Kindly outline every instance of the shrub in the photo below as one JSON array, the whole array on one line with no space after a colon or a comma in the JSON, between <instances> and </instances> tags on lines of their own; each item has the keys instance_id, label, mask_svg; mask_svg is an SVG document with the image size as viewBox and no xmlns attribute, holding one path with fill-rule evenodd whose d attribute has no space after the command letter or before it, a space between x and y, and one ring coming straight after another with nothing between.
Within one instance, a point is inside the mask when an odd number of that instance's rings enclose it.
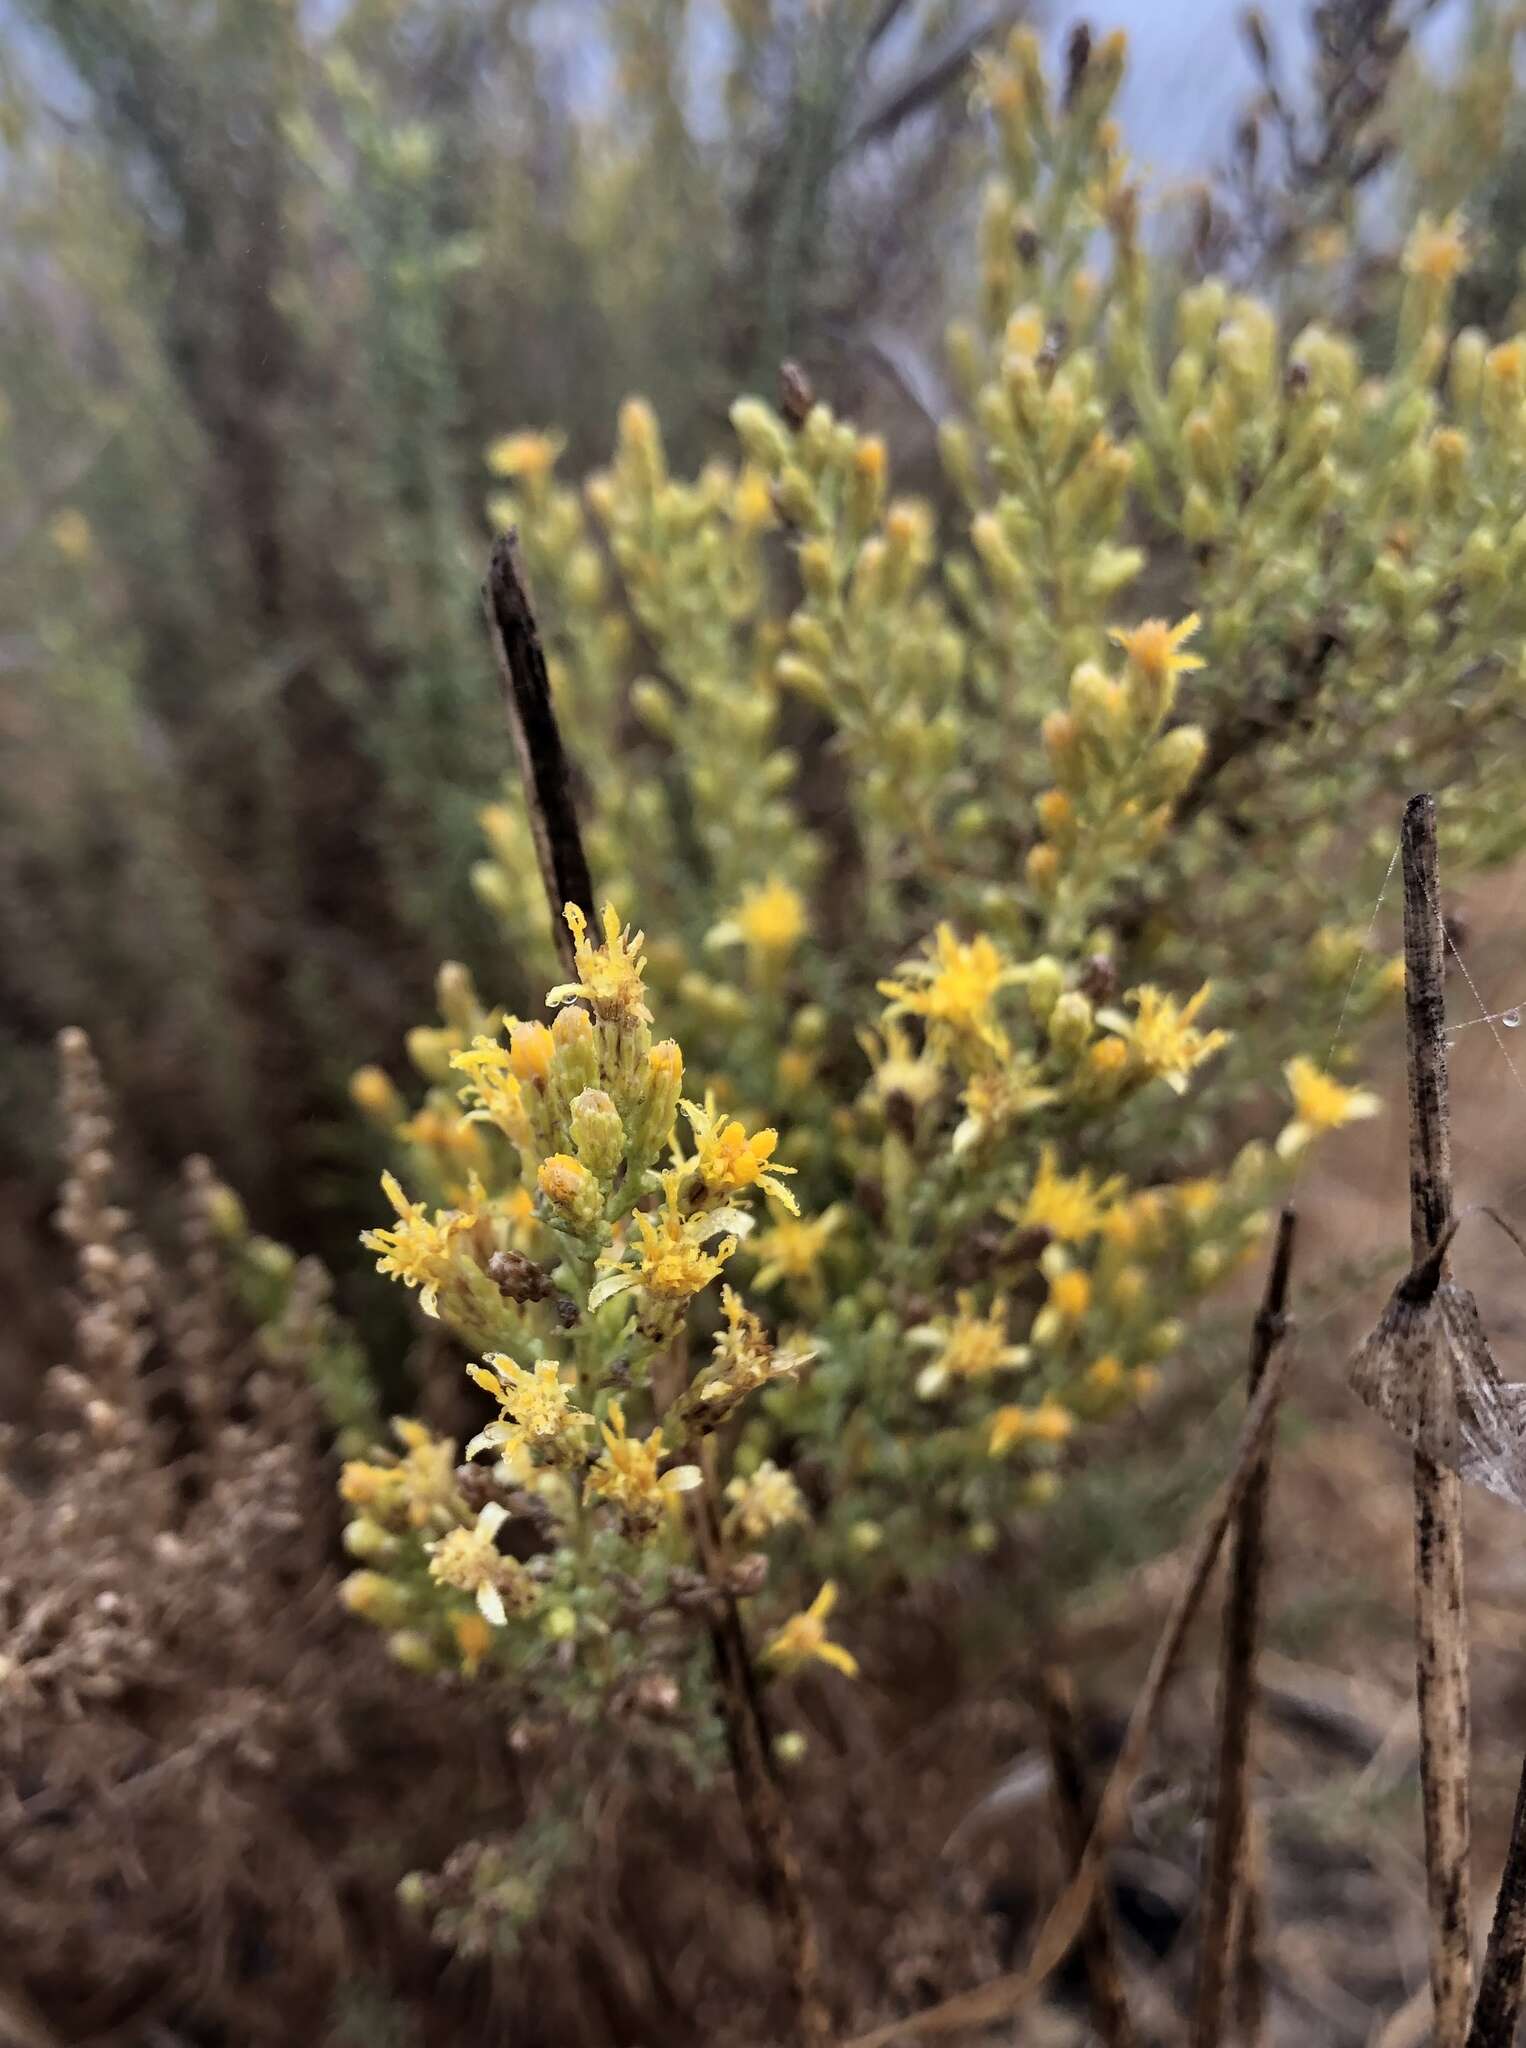
<instances>
[{"instance_id":1,"label":"shrub","mask_svg":"<svg viewBox=\"0 0 1526 2048\"><path fill-rule=\"evenodd\" d=\"M1353 1031L1403 986L1362 929L1392 847L1379 805L1413 770L1450 787L1454 863L1509 851L1471 796L1512 728L1522 647L1517 490L1526 399L1526 345L1449 331L1448 304L1469 252L1461 222L1420 219L1407 241L1392 362L1368 375L1348 337L1317 324L1284 334L1270 308L1212 281L1171 298L1139 239L1141 200L1110 117L1123 43L1076 38L1058 97L1021 29L981 74L997 160L978 224L980 309L948 334L961 408L940 430L950 509L894 493L886 447L792 384L782 412L753 397L733 407L739 459L675 478L651 407L624 406L613 463L578 492L557 480L557 443L523 431L493 446L495 520L517 522L546 623L554 693L584 779L593 869L614 903L595 951L575 904L579 985L554 991L556 1028L486 1012L460 967L441 974L441 1021L408 1042L429 1092L415 1111L373 1070L355 1093L402 1148L395 1220L369 1241L471 1351L513 1355L477 1377L507 1418L483 1437L498 1485L540 1495L537 1564L501 1557L468 1491L433 1505L431 1565L404 1460L352 1469L352 1500L387 1504L356 1605L407 1625L420 1662L517 1665L539 1699L554 1665L574 1723L633 1681L620 1631L650 1660L641 1569L688 1570L679 1524L627 1508L605 1471L635 1457L627 1410L648 1415L642 1501L668 1452L722 1422L733 1531L774 1540L766 1590L701 1548L701 1562L770 1618L776 1648L830 1655L808 1599L825 1580L870 1596L994 1545L1013 1515L1051 1500L1094 1425L1133 1409L1187 1341L1190 1310L1242 1265L1311 1140L1381 1107L1349 1078ZM528 822L512 797L490 809L478 888L524 956L551 962ZM652 1082L630 912L653 926L645 967L653 1008L680 1043L688 1101ZM797 1375L729 1287L718 1320L708 1290L723 1264L766 1302ZM715 1206L754 1186L768 1198L762 1226ZM461 1606L468 1545L486 1625ZM715 1362L685 1363L690 1316ZM668 1260L685 1314L660 1309Z\"/></svg>"}]
</instances>

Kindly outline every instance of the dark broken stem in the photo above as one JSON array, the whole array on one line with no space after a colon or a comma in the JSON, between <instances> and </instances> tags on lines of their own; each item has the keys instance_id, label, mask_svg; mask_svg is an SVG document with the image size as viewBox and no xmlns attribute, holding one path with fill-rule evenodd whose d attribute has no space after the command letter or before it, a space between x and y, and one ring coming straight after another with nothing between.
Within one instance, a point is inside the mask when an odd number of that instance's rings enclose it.
<instances>
[{"instance_id":1,"label":"dark broken stem","mask_svg":"<svg viewBox=\"0 0 1526 2048\"><path fill-rule=\"evenodd\" d=\"M1479 1990L1466 2048L1514 2048L1526 1974L1526 1768L1523 1764L1508 1849L1483 1966Z\"/></svg>"},{"instance_id":2,"label":"dark broken stem","mask_svg":"<svg viewBox=\"0 0 1526 2048\"><path fill-rule=\"evenodd\" d=\"M1414 1455L1416 1676L1421 1745L1421 1776L1429 1904L1435 2048L1461 2048L1467 2031L1471 1989L1469 1755L1469 1682L1465 1617L1461 1480L1457 1473L1418 1449ZM1453 1222L1444 1005L1445 937L1441 914L1435 807L1430 795L1416 795L1405 808L1401 839L1409 1099L1412 1262L1418 1268L1444 1249ZM1429 1411L1448 1395L1444 1376L1427 1362L1425 1385L1419 1390L1423 1420L1433 1426L1421 1440L1440 1440L1440 1419Z\"/></svg>"},{"instance_id":3,"label":"dark broken stem","mask_svg":"<svg viewBox=\"0 0 1526 2048\"><path fill-rule=\"evenodd\" d=\"M1040 1672L1039 1687L1049 1756L1055 1812L1062 1848L1072 1874L1081 1866L1095 1820L1095 1806L1089 1792L1077 1734L1073 1691L1068 1672L1050 1665ZM1080 1938L1088 1982L1093 2027L1104 2048L1133 2048L1137 2039L1131 2019L1119 1955L1117 1927L1106 1886L1098 1890Z\"/></svg>"},{"instance_id":4,"label":"dark broken stem","mask_svg":"<svg viewBox=\"0 0 1526 2048\"><path fill-rule=\"evenodd\" d=\"M566 903L576 904L591 921L594 915L592 881L573 800L568 764L552 702L545 656L527 588L516 532L511 529L495 540L483 592L488 627L502 681L509 725L521 774L534 844L551 912L554 940L569 977L575 978L571 935L562 915Z\"/></svg>"},{"instance_id":5,"label":"dark broken stem","mask_svg":"<svg viewBox=\"0 0 1526 2048\"><path fill-rule=\"evenodd\" d=\"M721 1607L709 1626L716 1682L739 1802L791 1991L799 2048L826 2048L832 2033L821 1991L819 1952L787 1810L774 1775L772 1746L756 1667L735 1595L725 1581L724 1551L708 1468L705 1485L690 1511L697 1549ZM572 939L562 914L565 904L575 903L591 921L594 915L592 880L571 790L569 769L553 705L545 657L522 566L517 534L512 528L494 542L483 590L486 617L504 689L506 707L557 948L570 978L576 976Z\"/></svg>"},{"instance_id":6,"label":"dark broken stem","mask_svg":"<svg viewBox=\"0 0 1526 2048\"><path fill-rule=\"evenodd\" d=\"M1256 1686L1255 1665L1261 1626L1266 1516L1272 1452L1271 1436L1250 1475L1233 1529L1229 1588L1224 1610L1214 1824L1202 1913L1197 2000L1193 2036L1194 2048L1217 2048L1223 2034L1226 1994L1233 1979L1242 2012L1249 1980L1260 1970L1254 1949L1259 1918L1252 1901L1249 1779ZM1248 1368L1248 1399L1255 1399L1271 1355L1283 1335L1296 1224L1290 1205L1282 1210L1263 1299L1253 1327Z\"/></svg>"},{"instance_id":7,"label":"dark broken stem","mask_svg":"<svg viewBox=\"0 0 1526 2048\"><path fill-rule=\"evenodd\" d=\"M1267 1911L1262 1875L1265 1855L1265 1833L1254 1812L1249 1817L1245 1861L1246 1881L1237 1900L1237 1925L1233 1937L1235 1976L1233 1991L1235 2022L1242 2048L1258 2048L1265 2034L1266 1974L1264 1959Z\"/></svg>"}]
</instances>

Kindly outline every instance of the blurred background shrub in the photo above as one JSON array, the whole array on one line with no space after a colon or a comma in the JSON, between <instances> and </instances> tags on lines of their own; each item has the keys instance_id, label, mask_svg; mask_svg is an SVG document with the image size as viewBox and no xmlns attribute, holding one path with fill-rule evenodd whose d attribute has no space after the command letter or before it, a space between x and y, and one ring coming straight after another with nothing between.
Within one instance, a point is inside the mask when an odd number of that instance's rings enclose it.
<instances>
[{"instance_id":1,"label":"blurred background shrub","mask_svg":"<svg viewBox=\"0 0 1526 2048\"><path fill-rule=\"evenodd\" d=\"M845 400L918 421L914 339L939 306L940 222L966 201L969 55L1009 10L932 0L812 7L785 0L596 0L574 9L537 0L357 0L318 9L276 0L20 0L0 81L0 468L6 505L0 552L0 1150L19 1164L7 1239L30 1260L54 1180L50 1040L63 1023L86 1022L122 1097L124 1149L161 1171L194 1146L211 1149L264 1215L304 1242L331 1243L351 1230L344 1083L357 1054L388 1052L422 1005L442 950L514 973L465 880L481 849L475 812L503 774L505 742L475 596L483 557L484 446L510 422L563 422L572 466L604 453L619 396L649 391L685 461L726 433L726 403L793 350Z\"/></svg>"},{"instance_id":2,"label":"blurred background shrub","mask_svg":"<svg viewBox=\"0 0 1526 2048\"><path fill-rule=\"evenodd\" d=\"M934 424L949 404L939 341L979 184L969 59L1027 8L966 0L400 0L12 1L0 81L0 1153L11 1162L0 1261L35 1283L55 1177L50 1042L61 1024L87 1025L122 1101L122 1149L161 1187L187 1150L206 1148L279 1234L336 1256L367 1212L375 1162L343 1096L356 1059L391 1056L444 954L468 959L511 1001L531 988L467 879L484 852L477 820L507 757L477 604L491 444L510 427L559 425L562 475L576 479L609 454L618 399L636 389L654 401L675 466L689 471L728 439L725 408L738 389L772 390L781 358L793 354L837 411L886 432L903 482L939 493ZM1341 299L1386 353L1397 299L1395 254L1418 205L1467 208L1473 257L1458 310L1500 332L1512 322L1526 180L1511 8L1337 0L1313 10L1313 64L1298 23L1250 24L1253 90L1218 177L1147 229L1188 274L1226 265L1297 309ZM34 1355L55 1321L47 1290L29 1283L0 1346L0 1383ZM1435 72L1415 61L1410 29L1445 17L1457 27Z\"/></svg>"}]
</instances>

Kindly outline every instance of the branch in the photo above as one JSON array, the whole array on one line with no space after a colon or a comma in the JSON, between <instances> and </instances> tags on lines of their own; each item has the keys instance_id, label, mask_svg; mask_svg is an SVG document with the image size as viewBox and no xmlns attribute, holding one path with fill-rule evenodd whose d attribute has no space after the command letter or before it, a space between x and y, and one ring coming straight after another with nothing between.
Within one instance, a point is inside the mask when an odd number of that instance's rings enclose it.
<instances>
[{"instance_id":1,"label":"branch","mask_svg":"<svg viewBox=\"0 0 1526 2048\"><path fill-rule=\"evenodd\" d=\"M1435 2048L1460 2048L1466 2034L1471 1993L1469 1755L1469 1681L1465 1619L1461 1478L1419 1447L1414 1454L1416 1682L1421 1739L1421 1774L1430 1920ZM1416 1267L1437 1256L1443 1265L1453 1219L1445 1030L1445 937L1440 908L1435 806L1430 795L1416 795L1405 808L1402 833L1406 1018L1409 1086L1412 1260ZM1455 1403L1450 1374L1441 1370L1435 1342L1421 1359L1421 1422L1434 1430L1455 1425L1455 1415L1433 1413L1438 1404Z\"/></svg>"},{"instance_id":2,"label":"branch","mask_svg":"<svg viewBox=\"0 0 1526 2048\"><path fill-rule=\"evenodd\" d=\"M1225 1998L1233 1967L1242 2006L1258 1968L1251 1949L1257 1917L1250 1905L1250 1733L1256 1693L1255 1663L1260 1633L1265 1524L1271 1457L1271 1441L1250 1477L1234 1530L1229 1591L1224 1614L1214 1826L1202 1915L1194 2048L1218 2048L1222 2033ZM1256 1396L1272 1352L1283 1336L1296 1221L1291 1205L1282 1209L1263 1301L1253 1327L1248 1370L1248 1397Z\"/></svg>"},{"instance_id":3,"label":"branch","mask_svg":"<svg viewBox=\"0 0 1526 2048\"><path fill-rule=\"evenodd\" d=\"M552 701L544 652L525 580L517 533L513 528L495 540L483 592L488 627L502 681L509 725L521 774L534 844L551 914L554 940L568 974L576 979L571 938L562 916L564 904L573 903L592 921L595 915L592 881L571 792L569 768Z\"/></svg>"}]
</instances>

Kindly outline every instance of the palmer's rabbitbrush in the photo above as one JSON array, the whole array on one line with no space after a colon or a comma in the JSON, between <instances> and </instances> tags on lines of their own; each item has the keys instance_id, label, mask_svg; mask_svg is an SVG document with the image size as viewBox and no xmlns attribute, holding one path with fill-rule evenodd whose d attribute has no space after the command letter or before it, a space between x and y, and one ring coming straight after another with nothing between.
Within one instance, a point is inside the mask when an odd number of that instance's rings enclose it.
<instances>
[{"instance_id":1,"label":"palmer's rabbitbrush","mask_svg":"<svg viewBox=\"0 0 1526 2048\"><path fill-rule=\"evenodd\" d=\"M776 1674L811 1658L856 1671L826 1627L901 1579L992 1546L1004 1520L1054 1497L1080 1432L1146 1398L1183 1343L1192 1306L1241 1263L1309 1141L1380 1106L1324 1062L1337 1012L1356 1028L1403 985L1399 964L1362 951L1362 924L1390 849L1373 805L1423 756L1431 782L1467 788L1516 722L1526 605L1526 345L1451 330L1450 296L1470 257L1462 221L1420 219L1407 242L1391 359L1375 374L1347 336L1316 324L1284 333L1272 309L1212 281L1168 297L1141 246L1139 196L1108 113L1124 63L1121 38L1101 42L1055 99L1025 30L981 74L997 158L979 220L979 311L947 334L956 405L941 427L942 504L896 495L883 443L806 398L784 416L756 397L733 407L737 459L674 478L650 407L626 404L611 466L576 490L559 479L556 435L517 430L490 447L493 523L519 525L582 788L593 874L611 904L598 939L573 906L578 980L550 992L551 1024L486 1008L462 966L441 970L441 1020L409 1038L427 1093L407 1105L379 1069L356 1075L355 1099L396 1141L391 1217L367 1242L465 1349L485 1423L466 1455L413 1420L343 1473L356 1571L345 1597L418 1670L504 1677L583 1754L613 1705L704 1767L715 1748L691 1502L715 1487L724 1519L706 1564L750 1610ZM478 888L520 950L552 971L549 926L520 802L492 806ZM448 1935L500 1908L499 1939L535 1910L544 1832L509 1883L496 1862L467 1908L418 1881ZM1514 850L1459 801L1446 818L1450 865Z\"/></svg>"}]
</instances>

